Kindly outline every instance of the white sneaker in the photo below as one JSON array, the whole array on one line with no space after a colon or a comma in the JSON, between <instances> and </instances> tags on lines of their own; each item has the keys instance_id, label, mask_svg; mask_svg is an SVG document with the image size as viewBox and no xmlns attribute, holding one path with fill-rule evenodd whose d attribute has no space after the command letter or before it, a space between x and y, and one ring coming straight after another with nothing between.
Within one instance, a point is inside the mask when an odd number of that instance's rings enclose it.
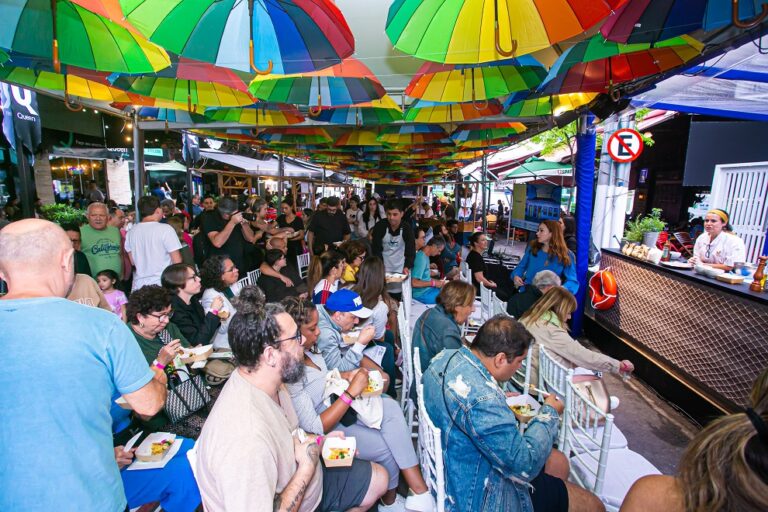
<instances>
[{"instance_id":1,"label":"white sneaker","mask_svg":"<svg viewBox=\"0 0 768 512\"><path fill-rule=\"evenodd\" d=\"M405 502L406 502L405 498L397 494L394 503L387 505L383 504L379 499L378 508L378 512L406 512Z\"/></svg>"},{"instance_id":2,"label":"white sneaker","mask_svg":"<svg viewBox=\"0 0 768 512\"><path fill-rule=\"evenodd\" d=\"M613 396L610 396L610 407L611 411L612 411L618 408L620 404L620 399L616 396L611 395Z\"/></svg>"},{"instance_id":3,"label":"white sneaker","mask_svg":"<svg viewBox=\"0 0 768 512\"><path fill-rule=\"evenodd\" d=\"M436 503L434 498L429 491L419 494L414 494L407 497L405 501L405 507L407 511L418 512L434 512L436 509Z\"/></svg>"}]
</instances>

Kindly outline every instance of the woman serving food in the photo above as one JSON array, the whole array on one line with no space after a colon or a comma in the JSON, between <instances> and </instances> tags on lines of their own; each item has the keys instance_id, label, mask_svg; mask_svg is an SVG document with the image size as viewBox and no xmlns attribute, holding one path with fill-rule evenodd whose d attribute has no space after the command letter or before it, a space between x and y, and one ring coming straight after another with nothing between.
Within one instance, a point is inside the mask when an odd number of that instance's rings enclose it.
<instances>
[{"instance_id":1,"label":"woman serving food","mask_svg":"<svg viewBox=\"0 0 768 512\"><path fill-rule=\"evenodd\" d=\"M695 264L700 263L718 269L728 271L732 270L736 262L745 262L746 251L744 242L732 232L732 227L729 222L729 214L723 209L712 209L707 212L704 219L704 232L696 240L693 251L694 255L690 262Z\"/></svg>"}]
</instances>

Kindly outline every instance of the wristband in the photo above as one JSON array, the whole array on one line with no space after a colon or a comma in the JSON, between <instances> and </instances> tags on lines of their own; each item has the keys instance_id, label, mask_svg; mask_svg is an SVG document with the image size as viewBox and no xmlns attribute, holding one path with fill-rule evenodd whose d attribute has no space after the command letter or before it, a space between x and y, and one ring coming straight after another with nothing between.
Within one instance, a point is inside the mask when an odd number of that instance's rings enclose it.
<instances>
[{"instance_id":1,"label":"wristband","mask_svg":"<svg viewBox=\"0 0 768 512\"><path fill-rule=\"evenodd\" d=\"M435 283L434 279L431 279L430 281L430 285L431 287L435 287Z\"/></svg>"},{"instance_id":2,"label":"wristband","mask_svg":"<svg viewBox=\"0 0 768 512\"><path fill-rule=\"evenodd\" d=\"M350 395L345 391L340 395L339 399L348 405L349 406L353 405L352 404L352 400L351 395Z\"/></svg>"},{"instance_id":3,"label":"wristband","mask_svg":"<svg viewBox=\"0 0 768 512\"><path fill-rule=\"evenodd\" d=\"M211 313L212 313L216 316L218 316L219 312L219 310L213 309L212 308Z\"/></svg>"},{"instance_id":4,"label":"wristband","mask_svg":"<svg viewBox=\"0 0 768 512\"><path fill-rule=\"evenodd\" d=\"M161 370L164 370L166 366L167 365L162 365L158 360L154 360L151 366L155 367Z\"/></svg>"},{"instance_id":5,"label":"wristband","mask_svg":"<svg viewBox=\"0 0 768 512\"><path fill-rule=\"evenodd\" d=\"M321 446L323 442L324 436L318 436L316 439L316 443Z\"/></svg>"}]
</instances>

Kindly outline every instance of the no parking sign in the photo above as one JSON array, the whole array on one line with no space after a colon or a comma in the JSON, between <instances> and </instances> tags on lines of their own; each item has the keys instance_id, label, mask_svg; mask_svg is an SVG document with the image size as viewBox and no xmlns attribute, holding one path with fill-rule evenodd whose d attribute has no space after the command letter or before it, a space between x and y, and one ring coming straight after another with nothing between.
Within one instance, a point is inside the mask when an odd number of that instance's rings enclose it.
<instances>
[{"instance_id":1,"label":"no parking sign","mask_svg":"<svg viewBox=\"0 0 768 512\"><path fill-rule=\"evenodd\" d=\"M638 158L642 152L643 148L643 141L640 133L632 129L625 128L618 130L611 135L608 141L608 152L610 157L615 161L621 163L626 163L631 162Z\"/></svg>"}]
</instances>

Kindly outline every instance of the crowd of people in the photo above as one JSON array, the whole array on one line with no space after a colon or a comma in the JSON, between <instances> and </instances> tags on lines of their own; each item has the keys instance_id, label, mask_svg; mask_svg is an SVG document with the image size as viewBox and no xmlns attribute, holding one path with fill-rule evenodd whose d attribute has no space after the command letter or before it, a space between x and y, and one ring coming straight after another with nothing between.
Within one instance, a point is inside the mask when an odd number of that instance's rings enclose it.
<instances>
[{"instance_id":1,"label":"crowd of people","mask_svg":"<svg viewBox=\"0 0 768 512\"><path fill-rule=\"evenodd\" d=\"M413 322L412 346L419 349L426 411L442 432L448 510L604 510L599 498L568 481L568 459L554 448L564 405L553 392L522 434L503 389L530 352L545 346L561 364L594 372L632 373L635 366L588 349L569 336L567 323L576 306L575 247L567 233L573 219L544 220L506 284L490 280L485 261L489 235L474 231L465 240L453 208L427 202L372 197L323 198L315 210L297 210L288 200L278 204L281 215L268 220L269 203L261 197L191 197L189 208L158 190L139 199L137 219L97 196L88 206L86 224L60 226L40 219L18 220L0 229L0 276L9 290L0 302L1 341L9 362L0 379L4 389L0 405L6 415L0 431L0 508L4 510L123 510L156 501L167 511L311 510L436 510L396 394L403 358L397 314L406 279L425 310ZM768 510L768 376L755 383L751 410L715 421L695 438L682 460L679 477L648 477L637 482L625 501L626 510ZM196 440L184 438L170 462L161 469L131 471L136 448L124 449L130 437L174 428L166 400L183 381L199 377L218 393ZM501 293L505 284L508 313L487 319L470 343L461 328L472 316L481 285ZM357 453L349 467L327 467L321 455L325 440L350 436L357 439ZM214 355L202 366L182 362L184 350L211 344ZM369 399L361 395L380 378L383 394ZM309 253L308 269L298 261ZM470 282L460 279L465 264ZM242 277L259 276L243 285Z\"/></svg>"}]
</instances>

